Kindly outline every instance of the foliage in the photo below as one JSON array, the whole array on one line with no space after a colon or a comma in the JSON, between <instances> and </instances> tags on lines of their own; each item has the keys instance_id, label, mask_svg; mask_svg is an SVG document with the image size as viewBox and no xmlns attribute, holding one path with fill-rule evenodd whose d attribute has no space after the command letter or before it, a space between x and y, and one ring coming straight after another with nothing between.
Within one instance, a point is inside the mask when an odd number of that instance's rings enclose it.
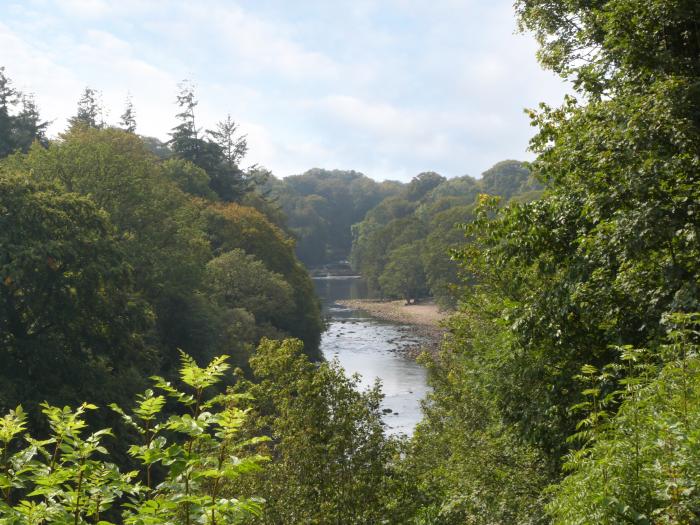
<instances>
[{"instance_id":1,"label":"foliage","mask_svg":"<svg viewBox=\"0 0 700 525\"><path fill-rule=\"evenodd\" d=\"M508 201L512 197L521 194L542 189L541 185L534 181L530 171L523 163L511 160L507 160L498 163L483 173L479 183L480 188L482 193L500 196L504 201Z\"/></svg>"},{"instance_id":2,"label":"foliage","mask_svg":"<svg viewBox=\"0 0 700 525\"><path fill-rule=\"evenodd\" d=\"M0 524L59 524L108 523L145 524L240 523L246 517L260 512L261 502L258 498L237 498L231 491L231 482L248 472L258 469L265 458L258 455L242 454L246 448L261 442L261 437L241 441L239 434L247 413L236 406L236 395L207 396L206 392L220 381L227 368L226 356L220 356L202 369L190 357L183 354L179 377L186 388L183 392L161 378L153 378L158 395L151 388L138 396L132 412L128 413L115 404L111 406L137 434L139 440L128 449L138 465L138 470L122 472L111 460L105 441L114 436L109 428L91 432L87 420L88 412L98 409L95 405L84 403L74 410L67 406L62 408L45 403L42 410L51 430L45 439L37 439L27 431L26 414L21 406L7 413L0 422ZM168 398L177 404L179 410L168 418L163 412Z\"/></svg>"},{"instance_id":3,"label":"foliage","mask_svg":"<svg viewBox=\"0 0 700 525\"><path fill-rule=\"evenodd\" d=\"M472 303L465 314L453 316L450 321L450 338L444 342L439 354L435 357L423 356L422 361L428 368L431 391L424 403L424 417L417 427L402 468L406 478L415 484L415 495L411 498L412 520L406 523L427 524L473 524L515 523L534 524L547 523L542 492L552 477L542 454L535 448L524 443L515 427L503 421L499 408L498 370L502 365L512 337L503 321L497 317L499 305L495 297L485 294Z\"/></svg>"},{"instance_id":4,"label":"foliage","mask_svg":"<svg viewBox=\"0 0 700 525\"><path fill-rule=\"evenodd\" d=\"M451 258L450 250L457 248L464 242L463 232L456 226L471 220L473 203L480 191L510 198L529 191L537 191L539 186L533 182L529 171L522 163L515 161L503 161L484 173L480 180L465 176L448 180L432 172L419 174L396 195L390 196L368 212L361 222L353 226L354 237L351 255L352 265L367 279L370 290L381 297L406 298L409 287L412 300L430 294L442 307L453 308L456 304L454 290L459 283L458 266ZM408 274L413 285L406 286ZM409 250L415 254L414 259L408 256ZM402 259L406 266L397 260Z\"/></svg>"},{"instance_id":5,"label":"foliage","mask_svg":"<svg viewBox=\"0 0 700 525\"><path fill-rule=\"evenodd\" d=\"M121 402L142 385L141 374L153 366L152 359L143 342L143 333L151 325L151 312L135 291L132 272L106 213L98 209L90 199L73 193L64 193L54 185L35 181L28 177L3 170L0 174L0 346L1 405L3 412L19 400L33 411L42 400L49 399L56 403L77 403L85 394L103 403L106 396Z\"/></svg>"},{"instance_id":6,"label":"foliage","mask_svg":"<svg viewBox=\"0 0 700 525\"><path fill-rule=\"evenodd\" d=\"M296 259L293 248L293 242L280 228L269 222L262 213L250 207L231 203L210 205L203 211L214 254L221 254L235 249L239 249L263 262L270 271L282 275L293 291L294 308L279 326L289 334L304 341L307 353L313 357L318 357L318 347L322 325L320 315L320 306L312 283L306 271Z\"/></svg>"},{"instance_id":7,"label":"foliage","mask_svg":"<svg viewBox=\"0 0 700 525\"><path fill-rule=\"evenodd\" d=\"M180 110L176 117L181 122L170 132L171 138L169 144L175 153L181 158L202 167L202 142L199 138L199 129L196 124L194 108L199 104L195 97L194 86L189 82L185 80L178 85L180 90L177 96L177 104Z\"/></svg>"},{"instance_id":8,"label":"foliage","mask_svg":"<svg viewBox=\"0 0 700 525\"><path fill-rule=\"evenodd\" d=\"M568 524L660 523L669 524L695 523L700 515L698 480L700 476L700 450L698 446L700 423L700 361L698 353L700 315L676 314L667 319L670 328L667 342L652 351L622 347L620 362L601 371L591 366L583 368L583 378L595 380L584 392L589 400L578 406L589 413L579 424L580 431L574 437L583 442L584 447L568 455L565 468L569 475L558 485L552 488L553 499L548 508L555 523ZM605 404L599 384L610 376L622 377L619 390L614 393L621 406L614 415L606 417Z\"/></svg>"},{"instance_id":9,"label":"foliage","mask_svg":"<svg viewBox=\"0 0 700 525\"><path fill-rule=\"evenodd\" d=\"M401 509L392 510L387 503L390 494L395 489L396 477L393 466L398 450L395 443L384 436L380 408L382 397L378 384L365 391L359 391L359 377L348 378L336 362L314 365L302 353L301 342L292 340L278 341L263 340L250 362L256 382L244 388L254 399L250 422L253 436L264 429L270 433L269 454L273 459L267 468L247 481L249 490L264 497L268 502L257 523L275 524L298 523L333 523L356 524L401 523Z\"/></svg>"},{"instance_id":10,"label":"foliage","mask_svg":"<svg viewBox=\"0 0 700 525\"><path fill-rule=\"evenodd\" d=\"M182 191L192 195L209 199L214 199L216 194L210 189L210 178L206 171L192 163L188 161L177 158L172 158L162 162L162 167L164 175L178 186Z\"/></svg>"},{"instance_id":11,"label":"foliage","mask_svg":"<svg viewBox=\"0 0 700 525\"><path fill-rule=\"evenodd\" d=\"M193 164L205 171L209 178L210 189L224 201L238 201L249 189L249 183L243 171L239 168L239 164L247 152L247 144L245 136L236 136L238 127L229 114L226 119L218 123L216 130L207 130L206 134L210 136L211 140L204 138L196 124L195 109L198 104L195 96L194 87L190 82L184 81L179 85L180 91L176 99L181 112L176 116L180 123L172 130L169 144L177 157ZM200 188L197 194L201 194Z\"/></svg>"},{"instance_id":12,"label":"foliage","mask_svg":"<svg viewBox=\"0 0 700 525\"><path fill-rule=\"evenodd\" d=\"M557 3L519 2L524 24L547 36L547 42L584 38L593 51L584 63L576 61L574 48L562 42L558 48L544 44L545 64L555 59L563 73L579 77L579 87L590 102L583 106L570 96L559 110L544 106L531 114L540 131L531 144L540 155L532 165L536 176L548 185L543 199L510 206L492 221L483 221L473 232L479 250L464 250L462 259L492 293L504 298L503 318L508 319L516 336L509 365L500 379L505 418L519 425L525 437L546 450L554 462L568 447L564 439L575 430L576 418L568 409L578 398L574 377L585 363L600 368L619 359L611 344L655 348L664 331L660 321L666 313L697 311L700 279L698 229L700 127L697 118L698 110L697 71L686 61L685 26L674 18L684 2L641 2L623 0L605 3L607 7L592 7L576 2ZM635 11L635 27L664 27L669 42L679 38L679 46L670 45L665 52L673 65L668 71L657 63L656 50L634 47L643 42L628 24L631 11ZM582 25L582 31L572 31L566 19Z\"/></svg>"},{"instance_id":13,"label":"foliage","mask_svg":"<svg viewBox=\"0 0 700 525\"><path fill-rule=\"evenodd\" d=\"M201 168L181 159L158 160L139 136L118 129L78 126L46 147L36 143L26 155L18 154L5 158L0 166L8 191L1 198L21 199L8 204L6 238L0 249L1 264L13 266L13 280L23 271L23 294L33 291L31 308L19 308L16 291L13 308L3 303L4 313L18 311L30 330L41 329L40 337L32 335L32 352L26 355L18 350L16 337L0 348L0 357L17 379L1 390L0 409L47 399L76 404L78 388L100 403L111 387L116 400L130 399L154 370L171 377L179 348L202 360L223 353L232 353L237 365L245 365L250 346L255 345L262 335L279 337L289 334L305 339L310 352L315 352L322 326L318 304L309 277L294 256L291 239L256 209L235 205L218 220L212 210L227 208L213 203L214 194L207 185L208 175ZM256 311L257 319L246 308L223 308L211 295L205 277L207 264L214 256L236 248L244 249L261 260L265 270L258 275L281 274L285 281L276 297L293 297L294 306ZM71 263L68 269L47 272L46 257L58 265ZM57 365L61 371L78 370L79 384L54 370ZM72 223L66 215L76 202L83 206ZM17 250L36 251L36 259L20 259ZM70 358L81 363L63 367L58 364ZM257 300L253 296L239 298L249 306ZM89 216L89 205L98 219ZM11 290L2 284L3 293Z\"/></svg>"},{"instance_id":14,"label":"foliage","mask_svg":"<svg viewBox=\"0 0 700 525\"><path fill-rule=\"evenodd\" d=\"M274 326L283 325L286 318L290 316L294 307L292 288L280 274L269 271L263 263L240 249L234 249L213 259L207 264L205 280L210 298L222 306L230 308L242 308L251 313L259 324L269 323Z\"/></svg>"},{"instance_id":15,"label":"foliage","mask_svg":"<svg viewBox=\"0 0 700 525\"><path fill-rule=\"evenodd\" d=\"M69 119L69 131L78 128L99 128L104 127L104 123L102 119L103 110L98 99L99 93L90 87L86 87L78 102L76 115Z\"/></svg>"},{"instance_id":16,"label":"foliage","mask_svg":"<svg viewBox=\"0 0 700 525\"><path fill-rule=\"evenodd\" d=\"M5 68L0 65L0 159L18 150L27 151L35 140L43 144L47 143L45 133L48 122L42 122L33 95L29 94L24 94L12 87L12 82L5 72ZM19 112L12 111L21 102L21 108Z\"/></svg>"},{"instance_id":17,"label":"foliage","mask_svg":"<svg viewBox=\"0 0 700 525\"><path fill-rule=\"evenodd\" d=\"M523 27L536 31L543 63L573 81L585 104L569 96L561 108L542 107L530 115L540 131L531 144L538 157L531 165L535 177L547 187L539 199L531 199L532 179L523 180L522 194L503 207L494 197L480 196L463 246L454 252L462 266L465 280L459 314L452 321L453 339L430 366L432 390L406 466L418 481L419 501L415 515L419 523L524 523L552 520L556 523L694 523L698 521L697 374L697 323L700 247L698 243L698 179L700 159L697 2L613 0L599 2L522 0L516 3ZM483 177L482 185L498 188L492 177ZM565 471L559 471L564 453Z\"/></svg>"},{"instance_id":18,"label":"foliage","mask_svg":"<svg viewBox=\"0 0 700 525\"><path fill-rule=\"evenodd\" d=\"M299 258L308 266L315 266L347 259L349 255L352 241L351 234L351 226L364 218L365 214L387 196L397 192L400 184L390 182L378 183L360 173L351 171L312 169L301 175L290 176L280 180L272 178L268 180L264 188L278 203L288 219L289 228L298 238L296 250Z\"/></svg>"},{"instance_id":19,"label":"foliage","mask_svg":"<svg viewBox=\"0 0 700 525\"><path fill-rule=\"evenodd\" d=\"M700 71L700 65L697 60L700 50L697 21L700 16L700 6L693 0L607 0L595 2L576 0L552 2L548 0L517 0L516 5L521 27L533 31L540 45L538 56L544 66L574 81L575 88L597 98L624 85L635 86L640 91L645 83L672 76L697 78Z\"/></svg>"},{"instance_id":20,"label":"foliage","mask_svg":"<svg viewBox=\"0 0 700 525\"><path fill-rule=\"evenodd\" d=\"M378 183L356 171L326 170L315 168L300 175L295 175L279 180L271 177L263 187L279 204L288 219L290 229L298 239L296 251L300 261L309 266L316 266L348 259L352 241L350 227L363 219L366 213L388 195L395 193L400 183L385 182Z\"/></svg>"},{"instance_id":21,"label":"foliage","mask_svg":"<svg viewBox=\"0 0 700 525\"><path fill-rule=\"evenodd\" d=\"M427 293L427 285L421 256L424 249L424 242L416 241L410 244L403 245L391 251L388 255L388 261L379 279L379 283L384 293L393 296L401 296L409 305Z\"/></svg>"},{"instance_id":22,"label":"foliage","mask_svg":"<svg viewBox=\"0 0 700 525\"><path fill-rule=\"evenodd\" d=\"M136 129L136 118L132 99L128 95L126 102L125 108L120 118L120 124L122 129L130 133L135 133Z\"/></svg>"}]
</instances>

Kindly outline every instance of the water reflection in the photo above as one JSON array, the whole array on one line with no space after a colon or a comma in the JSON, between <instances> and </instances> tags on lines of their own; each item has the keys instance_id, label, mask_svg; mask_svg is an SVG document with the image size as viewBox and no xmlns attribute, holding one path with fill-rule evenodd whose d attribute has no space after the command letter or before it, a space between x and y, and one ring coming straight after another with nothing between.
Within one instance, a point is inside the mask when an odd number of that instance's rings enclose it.
<instances>
[{"instance_id":1,"label":"water reflection","mask_svg":"<svg viewBox=\"0 0 700 525\"><path fill-rule=\"evenodd\" d=\"M366 285L362 279L350 277L332 277L314 278L317 291L323 303L324 313L329 319L329 327L322 337L321 348L325 357L330 360L336 358L349 374L357 373L362 376L362 386L371 386L377 377L382 381L382 387L385 397L383 408L392 410L384 416L388 433L402 433L411 434L416 424L421 419L420 402L427 394L426 370L411 359L405 358L399 351L402 346L415 344L421 341L407 326L381 321L370 317L362 312L340 306L336 301L344 299L361 299L367 296Z\"/></svg>"}]
</instances>

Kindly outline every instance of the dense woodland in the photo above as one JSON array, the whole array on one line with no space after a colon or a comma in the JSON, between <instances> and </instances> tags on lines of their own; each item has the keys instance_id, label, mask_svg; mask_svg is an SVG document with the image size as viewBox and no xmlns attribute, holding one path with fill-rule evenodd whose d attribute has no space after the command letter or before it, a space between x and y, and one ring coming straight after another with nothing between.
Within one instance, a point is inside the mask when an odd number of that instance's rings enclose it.
<instances>
[{"instance_id":1,"label":"dense woodland","mask_svg":"<svg viewBox=\"0 0 700 525\"><path fill-rule=\"evenodd\" d=\"M457 296L455 289L461 282L458 263L451 257L451 250L458 248L464 241L464 231L458 227L472 220L477 196L484 193L501 197L504 204L512 200L525 201L538 197L543 189L523 163L516 161L502 161L475 179L467 175L448 179L436 173L420 173L408 183L393 181L377 182L360 173L351 171L312 169L303 174L279 179L270 174L256 190L280 209L290 232L297 240L296 255L310 268L351 260L353 269L365 278L373 295L382 298L402 298L408 301L430 297L436 299L444 308L454 308Z\"/></svg>"},{"instance_id":2,"label":"dense woodland","mask_svg":"<svg viewBox=\"0 0 700 525\"><path fill-rule=\"evenodd\" d=\"M460 247L466 238L460 226L473 220L477 196L483 193L501 197L504 203L514 200L527 200L539 196L541 187L532 177L528 169L516 161L503 161L483 173L479 180L466 176L447 179L435 173L421 173L394 195L388 197L367 213L363 221L353 226L354 239L350 256L353 266L364 276L375 295L386 298L402 298L409 302L431 295L444 308L453 308L458 295L454 288L461 282L458 263L452 256L452 251Z\"/></svg>"},{"instance_id":3,"label":"dense woodland","mask_svg":"<svg viewBox=\"0 0 700 525\"><path fill-rule=\"evenodd\" d=\"M297 240L296 253L300 260L309 267L313 267L348 259L352 245L352 226L362 220L368 212L380 203L384 198L399 192L403 184L398 182L390 181L379 183L357 171L325 170L315 168L300 175L290 176L280 179L270 176L260 190L271 201L278 205L286 218L286 224Z\"/></svg>"},{"instance_id":4,"label":"dense woodland","mask_svg":"<svg viewBox=\"0 0 700 525\"><path fill-rule=\"evenodd\" d=\"M477 179L422 173L407 184L375 182L359 173L317 170L280 180L260 168L241 169L246 140L229 116L208 132L197 127L194 90L183 83L168 143L138 135L134 108L129 103L118 127L102 122L94 90L85 89L68 129L51 140L33 99L14 90L7 71L0 72L0 412L0 524L96 523L161 524L223 523L450 524L692 524L700 521L700 6L695 0L516 1L520 28L536 35L541 64L571 82L575 93L558 106L532 109L534 163L501 162ZM424 418L410 439L387 437L381 424L381 385L365 391L334 362L319 361L318 342L323 327L311 282L299 258L310 266L349 257L380 295L411 300L428 294L455 310L439 356L422 356L433 390L424 404Z\"/></svg>"}]
</instances>

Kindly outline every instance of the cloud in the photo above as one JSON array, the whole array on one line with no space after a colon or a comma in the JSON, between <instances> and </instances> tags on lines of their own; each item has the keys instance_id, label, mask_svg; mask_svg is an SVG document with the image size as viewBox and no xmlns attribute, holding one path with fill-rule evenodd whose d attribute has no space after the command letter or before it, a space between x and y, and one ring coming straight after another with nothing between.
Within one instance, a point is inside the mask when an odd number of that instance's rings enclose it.
<instances>
[{"instance_id":1,"label":"cloud","mask_svg":"<svg viewBox=\"0 0 700 525\"><path fill-rule=\"evenodd\" d=\"M104 16L110 12L110 4L105 0L62 0L58 4L61 10L71 17L88 18L98 18Z\"/></svg>"},{"instance_id":2,"label":"cloud","mask_svg":"<svg viewBox=\"0 0 700 525\"><path fill-rule=\"evenodd\" d=\"M50 131L61 131L85 85L101 90L114 122L119 116L128 90L132 93L140 132L164 138L174 124L176 84L187 77L197 85L199 121L205 129L230 112L250 138L249 162L261 163L281 175L294 174L314 166L355 168L377 178L406 178L429 169L448 175L477 174L502 158L523 158L532 130L521 110L543 100L556 103L567 89L562 82L539 69L534 58L535 44L530 37L513 35L515 24L510 0L412 0L313 2L290 3L279 0L244 2L217 0L199 3L182 0L120 0L67 0L59 4L42 0L9 0L0 27L0 62L20 87L36 92L42 113L56 121Z\"/></svg>"},{"instance_id":3,"label":"cloud","mask_svg":"<svg viewBox=\"0 0 700 525\"><path fill-rule=\"evenodd\" d=\"M421 119L417 113L408 109L401 109L386 103L371 102L347 95L331 95L318 100L311 100L307 102L308 107L321 109L329 116L337 119L345 124L349 124L376 135L400 137L405 136L414 136L418 130L417 127Z\"/></svg>"}]
</instances>

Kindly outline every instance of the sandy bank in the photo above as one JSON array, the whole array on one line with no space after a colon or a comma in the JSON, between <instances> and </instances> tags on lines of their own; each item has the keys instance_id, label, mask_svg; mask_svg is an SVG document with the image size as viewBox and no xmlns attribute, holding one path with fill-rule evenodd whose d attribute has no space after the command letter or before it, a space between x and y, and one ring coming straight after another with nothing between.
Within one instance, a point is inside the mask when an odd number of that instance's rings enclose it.
<instances>
[{"instance_id":1,"label":"sandy bank","mask_svg":"<svg viewBox=\"0 0 700 525\"><path fill-rule=\"evenodd\" d=\"M404 348L405 354L415 358L423 349L432 352L436 352L446 330L441 326L441 322L450 314L440 311L437 305L433 303L425 303L406 305L403 300L391 301L359 300L344 300L336 302L346 307L364 311L374 317L384 320L411 326L418 335L426 339L427 344Z\"/></svg>"}]
</instances>

